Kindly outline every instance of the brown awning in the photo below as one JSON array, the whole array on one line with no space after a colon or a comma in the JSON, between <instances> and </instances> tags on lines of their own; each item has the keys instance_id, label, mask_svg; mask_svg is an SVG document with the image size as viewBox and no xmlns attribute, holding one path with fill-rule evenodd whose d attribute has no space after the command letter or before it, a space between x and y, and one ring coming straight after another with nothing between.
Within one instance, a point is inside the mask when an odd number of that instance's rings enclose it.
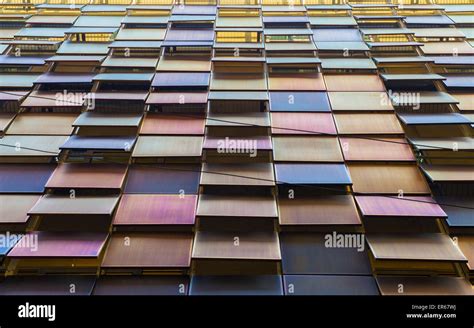
<instances>
[{"instance_id":1,"label":"brown awning","mask_svg":"<svg viewBox=\"0 0 474 328\"><path fill-rule=\"evenodd\" d=\"M353 189L355 193L390 194L429 194L430 190L425 179L416 165L382 164L349 164L348 167L353 183Z\"/></svg>"},{"instance_id":2,"label":"brown awning","mask_svg":"<svg viewBox=\"0 0 474 328\"><path fill-rule=\"evenodd\" d=\"M244 259L249 260L280 260L281 258L278 234L274 232L248 233L238 233L238 239L239 247L235 246L236 233L209 232L199 231L196 233L192 255L193 259L217 259L240 260Z\"/></svg>"},{"instance_id":3,"label":"brown awning","mask_svg":"<svg viewBox=\"0 0 474 328\"><path fill-rule=\"evenodd\" d=\"M342 225L360 225L361 223L353 197L350 195L326 195L322 196L289 198L284 196L279 198L279 216L280 224L285 226L292 225L333 225L337 226Z\"/></svg>"},{"instance_id":4,"label":"brown awning","mask_svg":"<svg viewBox=\"0 0 474 328\"><path fill-rule=\"evenodd\" d=\"M189 267L191 258L192 234L178 233L132 233L122 234L114 233L111 238L108 246L101 266L105 268L184 268Z\"/></svg>"}]
</instances>

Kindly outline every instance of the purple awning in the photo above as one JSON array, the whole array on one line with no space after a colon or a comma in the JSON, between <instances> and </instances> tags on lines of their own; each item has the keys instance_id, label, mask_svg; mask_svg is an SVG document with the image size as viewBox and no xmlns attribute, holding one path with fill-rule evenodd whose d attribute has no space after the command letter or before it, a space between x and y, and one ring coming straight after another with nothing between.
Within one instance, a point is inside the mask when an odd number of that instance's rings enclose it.
<instances>
[{"instance_id":1,"label":"purple awning","mask_svg":"<svg viewBox=\"0 0 474 328\"><path fill-rule=\"evenodd\" d=\"M67 232L56 232L34 231L24 235L7 256L11 258L52 257L98 257L107 239L107 233L89 233Z\"/></svg>"},{"instance_id":2,"label":"purple awning","mask_svg":"<svg viewBox=\"0 0 474 328\"><path fill-rule=\"evenodd\" d=\"M321 164L275 164L275 169L276 179L278 184L304 184L327 185L348 185L352 184L347 167L343 164Z\"/></svg>"},{"instance_id":3,"label":"purple awning","mask_svg":"<svg viewBox=\"0 0 474 328\"><path fill-rule=\"evenodd\" d=\"M102 137L82 136L72 135L59 149L78 150L115 150L130 151L133 147L136 141L136 137L126 137L120 136L106 137Z\"/></svg>"},{"instance_id":4,"label":"purple awning","mask_svg":"<svg viewBox=\"0 0 474 328\"><path fill-rule=\"evenodd\" d=\"M442 209L431 197L417 196L413 196L398 198L395 196L391 197L377 196L356 196L355 198L363 216L367 217L374 216L405 217L426 217L443 218L448 216L446 214Z\"/></svg>"}]
</instances>

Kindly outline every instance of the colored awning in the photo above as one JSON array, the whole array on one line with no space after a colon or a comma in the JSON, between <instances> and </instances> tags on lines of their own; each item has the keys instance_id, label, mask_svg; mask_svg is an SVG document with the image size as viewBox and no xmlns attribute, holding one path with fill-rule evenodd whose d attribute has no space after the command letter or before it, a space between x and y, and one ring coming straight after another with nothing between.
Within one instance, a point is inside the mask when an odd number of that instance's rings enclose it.
<instances>
[{"instance_id":1,"label":"colored awning","mask_svg":"<svg viewBox=\"0 0 474 328\"><path fill-rule=\"evenodd\" d=\"M0 193L42 193L45 185L55 168L55 164L0 164Z\"/></svg>"},{"instance_id":2,"label":"colored awning","mask_svg":"<svg viewBox=\"0 0 474 328\"><path fill-rule=\"evenodd\" d=\"M350 185L352 182L345 164L275 164L275 171L277 183L281 185L288 184L317 185Z\"/></svg>"},{"instance_id":3,"label":"colored awning","mask_svg":"<svg viewBox=\"0 0 474 328\"><path fill-rule=\"evenodd\" d=\"M176 115L153 113L148 113L144 121L140 131L140 135L203 135L205 127L205 119L196 115Z\"/></svg>"},{"instance_id":4,"label":"colored awning","mask_svg":"<svg viewBox=\"0 0 474 328\"><path fill-rule=\"evenodd\" d=\"M136 158L141 157L194 157L201 156L202 152L202 146L203 138L196 136L139 136L137 142L137 144L133 151L132 157Z\"/></svg>"},{"instance_id":5,"label":"colored awning","mask_svg":"<svg viewBox=\"0 0 474 328\"><path fill-rule=\"evenodd\" d=\"M329 134L331 135L336 134L336 131L332 115L328 113L271 113L272 125L272 134L290 134L307 134L316 136Z\"/></svg>"},{"instance_id":6,"label":"colored awning","mask_svg":"<svg viewBox=\"0 0 474 328\"><path fill-rule=\"evenodd\" d=\"M284 274L330 274L367 275L372 273L368 256L365 250L364 240L360 234L350 234L351 242L347 247L337 247L337 238L345 238L346 234L304 233L281 233L282 269Z\"/></svg>"},{"instance_id":7,"label":"colored awning","mask_svg":"<svg viewBox=\"0 0 474 328\"><path fill-rule=\"evenodd\" d=\"M386 90L383 83L379 76L375 74L341 74L333 75L325 74L324 78L328 91L363 92L382 92Z\"/></svg>"},{"instance_id":8,"label":"colored awning","mask_svg":"<svg viewBox=\"0 0 474 328\"><path fill-rule=\"evenodd\" d=\"M293 199L286 197L280 197L278 201L279 209L279 222L281 226L311 226L315 225L320 226L360 225L361 223L353 197L350 195L322 195L324 196L298 197Z\"/></svg>"},{"instance_id":9,"label":"colored awning","mask_svg":"<svg viewBox=\"0 0 474 328\"><path fill-rule=\"evenodd\" d=\"M440 233L423 234L372 234L367 237L367 242L376 260L411 260L434 261L446 261L465 262L466 258L459 249L448 236Z\"/></svg>"},{"instance_id":10,"label":"colored awning","mask_svg":"<svg viewBox=\"0 0 474 328\"><path fill-rule=\"evenodd\" d=\"M273 112L281 112L328 112L331 110L328 98L326 92L270 92L270 110Z\"/></svg>"},{"instance_id":11,"label":"colored awning","mask_svg":"<svg viewBox=\"0 0 474 328\"><path fill-rule=\"evenodd\" d=\"M89 112L84 112L73 122L72 126L85 127L104 127L108 126L113 127L138 127L139 124L142 118L142 114L136 114L124 113L119 114L115 113L112 115L107 113Z\"/></svg>"},{"instance_id":12,"label":"colored awning","mask_svg":"<svg viewBox=\"0 0 474 328\"><path fill-rule=\"evenodd\" d=\"M446 218L447 215L432 197L409 196L405 197L391 196L356 196L355 198L363 216L366 217L423 217Z\"/></svg>"},{"instance_id":13,"label":"colored awning","mask_svg":"<svg viewBox=\"0 0 474 328\"><path fill-rule=\"evenodd\" d=\"M372 60L367 58L322 58L322 69L333 69L338 70L336 69L366 70L375 70L376 66Z\"/></svg>"},{"instance_id":14,"label":"colored awning","mask_svg":"<svg viewBox=\"0 0 474 328\"><path fill-rule=\"evenodd\" d=\"M205 216L218 217L264 217L277 218L277 209L276 202L274 197L260 196L241 196L201 195L199 199L196 215L201 217Z\"/></svg>"},{"instance_id":15,"label":"colored awning","mask_svg":"<svg viewBox=\"0 0 474 328\"><path fill-rule=\"evenodd\" d=\"M318 73L285 74L273 74L275 73L269 75L268 80L268 86L269 90L274 91L288 91L292 90L299 91L322 91L326 89L322 75Z\"/></svg>"},{"instance_id":16,"label":"colored awning","mask_svg":"<svg viewBox=\"0 0 474 328\"><path fill-rule=\"evenodd\" d=\"M74 198L67 196L45 195L28 211L28 215L112 215L113 212L118 202L119 196L78 196Z\"/></svg>"},{"instance_id":17,"label":"colored awning","mask_svg":"<svg viewBox=\"0 0 474 328\"><path fill-rule=\"evenodd\" d=\"M176 233L131 233L125 234L115 233L112 236L105 253L101 267L104 268L151 268L176 269L189 267L191 258L192 234ZM128 243L124 243L124 238L131 241Z\"/></svg>"},{"instance_id":18,"label":"colored awning","mask_svg":"<svg viewBox=\"0 0 474 328\"><path fill-rule=\"evenodd\" d=\"M270 163L228 164L222 164L204 163L202 168L201 181L201 185L208 186L275 186L273 165Z\"/></svg>"},{"instance_id":19,"label":"colored awning","mask_svg":"<svg viewBox=\"0 0 474 328\"><path fill-rule=\"evenodd\" d=\"M474 167L467 165L424 165L420 167L430 180L434 182L465 182L469 183L474 181Z\"/></svg>"},{"instance_id":20,"label":"colored awning","mask_svg":"<svg viewBox=\"0 0 474 328\"><path fill-rule=\"evenodd\" d=\"M19 244L10 251L8 257L13 259L28 258L47 258L51 259L58 258L97 258L100 254L107 238L107 233L89 233L67 232L56 232L34 231L22 236L25 240L29 238L39 238L36 246L31 243L19 241Z\"/></svg>"},{"instance_id":21,"label":"colored awning","mask_svg":"<svg viewBox=\"0 0 474 328\"><path fill-rule=\"evenodd\" d=\"M344 162L337 138L324 136L317 137L313 136L276 136L272 138L273 144L273 157L275 162Z\"/></svg>"},{"instance_id":22,"label":"colored awning","mask_svg":"<svg viewBox=\"0 0 474 328\"><path fill-rule=\"evenodd\" d=\"M64 163L58 166L48 181L45 185L46 188L87 189L91 188L106 189L120 189L124 181L127 169L127 165L117 164L100 164Z\"/></svg>"},{"instance_id":23,"label":"colored awning","mask_svg":"<svg viewBox=\"0 0 474 328\"><path fill-rule=\"evenodd\" d=\"M415 157L406 139L400 138L388 138L342 137L339 139L344 157L346 161L415 161Z\"/></svg>"},{"instance_id":24,"label":"colored awning","mask_svg":"<svg viewBox=\"0 0 474 328\"><path fill-rule=\"evenodd\" d=\"M458 113L450 113L428 114L430 113L423 114L405 113L401 114L402 113L398 114L400 119L404 124L409 125L439 125L462 124L474 124L471 120L464 116Z\"/></svg>"},{"instance_id":25,"label":"colored awning","mask_svg":"<svg viewBox=\"0 0 474 328\"><path fill-rule=\"evenodd\" d=\"M449 295L472 295L472 287L466 280L464 277L456 277L434 276L430 277L420 276L386 276L378 275L376 278L377 283L382 295L400 295L399 285L403 285L403 294L417 296L440 295L444 296Z\"/></svg>"},{"instance_id":26,"label":"colored awning","mask_svg":"<svg viewBox=\"0 0 474 328\"><path fill-rule=\"evenodd\" d=\"M296 292L294 290L287 287L286 295L305 296L316 295L320 296L349 295L357 296L366 295L379 295L379 293L375 280L372 276L331 275L285 275L284 278L285 286L301 286Z\"/></svg>"},{"instance_id":27,"label":"colored awning","mask_svg":"<svg viewBox=\"0 0 474 328\"><path fill-rule=\"evenodd\" d=\"M31 135L7 135L0 139L0 145L5 145L0 148L0 157L4 157L4 158L21 156L22 157L53 157L59 155L60 147L66 140L68 136L49 136L39 135L35 136Z\"/></svg>"},{"instance_id":28,"label":"colored awning","mask_svg":"<svg viewBox=\"0 0 474 328\"><path fill-rule=\"evenodd\" d=\"M273 232L239 233L239 247L235 247L233 242L235 233L197 231L195 237L193 251L192 255L193 259L216 259L239 260L247 259L248 260L271 260L276 261L281 259L278 234Z\"/></svg>"},{"instance_id":29,"label":"colored awning","mask_svg":"<svg viewBox=\"0 0 474 328\"><path fill-rule=\"evenodd\" d=\"M29 219L28 212L36 203L41 197L39 194L33 195L8 194L0 194L0 224L11 223L25 223Z\"/></svg>"},{"instance_id":30,"label":"colored awning","mask_svg":"<svg viewBox=\"0 0 474 328\"><path fill-rule=\"evenodd\" d=\"M105 137L83 136L74 135L69 137L62 145L60 148L63 150L75 150L80 151L93 150L116 151L123 151L128 152L132 149L134 145L136 140L135 136L130 137L114 136L109 137Z\"/></svg>"},{"instance_id":31,"label":"colored awning","mask_svg":"<svg viewBox=\"0 0 474 328\"><path fill-rule=\"evenodd\" d=\"M195 220L195 216L197 201L197 196L193 195L163 195L141 194L127 194L122 196L120 203L117 210L113 224L116 226L145 226L178 225L193 225Z\"/></svg>"},{"instance_id":32,"label":"colored awning","mask_svg":"<svg viewBox=\"0 0 474 328\"><path fill-rule=\"evenodd\" d=\"M384 164L352 164L348 165L353 184L353 189L355 193L388 194L396 195L400 193L405 194L429 194L430 190L423 176L416 165Z\"/></svg>"},{"instance_id":33,"label":"colored awning","mask_svg":"<svg viewBox=\"0 0 474 328\"><path fill-rule=\"evenodd\" d=\"M221 276L193 275L190 288L190 295L201 296L214 295L231 296L274 296L283 295L283 290L281 277L277 275L265 275L247 276L243 275L237 276Z\"/></svg>"},{"instance_id":34,"label":"colored awning","mask_svg":"<svg viewBox=\"0 0 474 328\"><path fill-rule=\"evenodd\" d=\"M167 88L178 87L206 87L209 85L210 73L162 73L158 72L155 76L152 83L152 87L163 87Z\"/></svg>"},{"instance_id":35,"label":"colored awning","mask_svg":"<svg viewBox=\"0 0 474 328\"><path fill-rule=\"evenodd\" d=\"M146 193L153 194L178 194L182 191L186 194L196 194L198 190L200 174L201 169L200 165L184 164L178 165L169 164L167 165L132 165L128 174L127 182L125 188L125 193L142 194Z\"/></svg>"},{"instance_id":36,"label":"colored awning","mask_svg":"<svg viewBox=\"0 0 474 328\"><path fill-rule=\"evenodd\" d=\"M334 111L394 111L388 95L386 92L328 92L329 99L333 110ZM351 98L350 102L346 101Z\"/></svg>"}]
</instances>

